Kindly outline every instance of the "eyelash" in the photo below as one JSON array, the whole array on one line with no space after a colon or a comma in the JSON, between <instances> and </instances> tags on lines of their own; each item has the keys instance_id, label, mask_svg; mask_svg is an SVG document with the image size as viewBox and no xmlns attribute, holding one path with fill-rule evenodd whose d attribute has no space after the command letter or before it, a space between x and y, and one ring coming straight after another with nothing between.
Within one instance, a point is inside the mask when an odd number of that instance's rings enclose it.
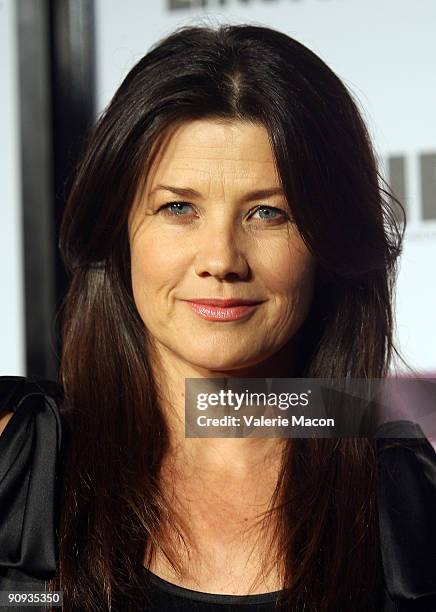
<instances>
[{"instance_id":1,"label":"eyelash","mask_svg":"<svg viewBox=\"0 0 436 612\"><path fill-rule=\"evenodd\" d=\"M279 208L266 205L262 205L264 206L259 206L252 211L252 214L255 214L257 211L267 209L275 211L281 214L285 221L290 221L289 215L283 210ZM190 203L181 201L171 201L161 206L157 211L158 212L163 210L168 211L172 205L176 205L177 204L181 205L192 206ZM174 213L176 214L166 213L172 217L184 217L185 215ZM271 220L277 220L276 216ZM264 220L268 223L268 219Z\"/></svg>"}]
</instances>

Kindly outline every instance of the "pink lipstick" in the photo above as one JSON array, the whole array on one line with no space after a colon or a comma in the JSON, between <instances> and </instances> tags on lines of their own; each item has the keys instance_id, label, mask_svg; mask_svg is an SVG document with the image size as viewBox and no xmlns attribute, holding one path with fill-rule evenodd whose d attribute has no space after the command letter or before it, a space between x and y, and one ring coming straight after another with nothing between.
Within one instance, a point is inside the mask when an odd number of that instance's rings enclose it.
<instances>
[{"instance_id":1,"label":"pink lipstick","mask_svg":"<svg viewBox=\"0 0 436 612\"><path fill-rule=\"evenodd\" d=\"M217 321L233 321L243 318L253 311L260 302L259 301L240 299L229 299L207 298L203 299L188 300L187 303L193 311L206 320Z\"/></svg>"}]
</instances>

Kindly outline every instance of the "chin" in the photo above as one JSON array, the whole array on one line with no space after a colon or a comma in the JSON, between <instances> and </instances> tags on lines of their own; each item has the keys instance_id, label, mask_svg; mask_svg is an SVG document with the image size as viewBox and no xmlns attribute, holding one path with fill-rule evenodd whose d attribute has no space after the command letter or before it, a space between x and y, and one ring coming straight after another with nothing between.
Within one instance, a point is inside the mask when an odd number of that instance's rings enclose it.
<instances>
[{"instance_id":1,"label":"chin","mask_svg":"<svg viewBox=\"0 0 436 612\"><path fill-rule=\"evenodd\" d=\"M223 372L242 369L250 366L244 364L241 358L232 357L217 359L216 355L211 355L210 358L206 357L193 360L191 354L191 359L187 359L196 367L215 372Z\"/></svg>"},{"instance_id":2,"label":"chin","mask_svg":"<svg viewBox=\"0 0 436 612\"><path fill-rule=\"evenodd\" d=\"M229 372L240 369L245 366L241 366L240 362L235 362L227 361L218 362L215 360L208 361L204 361L199 363L199 367L201 367L206 370L210 370L212 372L221 372L224 374L227 372Z\"/></svg>"}]
</instances>

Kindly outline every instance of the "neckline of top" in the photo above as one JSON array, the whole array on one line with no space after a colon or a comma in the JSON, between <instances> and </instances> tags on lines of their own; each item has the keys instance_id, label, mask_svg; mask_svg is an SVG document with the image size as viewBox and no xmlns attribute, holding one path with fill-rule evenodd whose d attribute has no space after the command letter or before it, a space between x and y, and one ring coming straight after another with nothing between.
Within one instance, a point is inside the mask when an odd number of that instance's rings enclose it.
<instances>
[{"instance_id":1,"label":"neckline of top","mask_svg":"<svg viewBox=\"0 0 436 612\"><path fill-rule=\"evenodd\" d=\"M193 590L171 583L157 575L143 565L144 572L148 575L150 581L162 590L176 596L197 601L213 603L232 604L232 603L249 604L274 603L277 599L278 595L283 591L280 590L272 592L244 595L219 594Z\"/></svg>"}]
</instances>

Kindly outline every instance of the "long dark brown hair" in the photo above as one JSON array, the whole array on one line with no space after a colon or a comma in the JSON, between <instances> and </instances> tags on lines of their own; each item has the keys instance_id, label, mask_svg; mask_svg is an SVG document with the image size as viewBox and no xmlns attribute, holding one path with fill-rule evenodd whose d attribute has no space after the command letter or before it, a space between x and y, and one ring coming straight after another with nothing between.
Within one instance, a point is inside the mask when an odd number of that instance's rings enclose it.
<instances>
[{"instance_id":1,"label":"long dark brown hair","mask_svg":"<svg viewBox=\"0 0 436 612\"><path fill-rule=\"evenodd\" d=\"M296 376L317 378L384 378L394 355L392 297L404 226L395 221L390 195L378 172L377 163L368 134L352 94L326 64L306 47L279 31L252 25L199 26L182 27L157 44L132 68L99 119L85 149L66 208L61 229L60 249L71 278L62 318L63 347L59 379L66 393L62 411L67 439L59 529L59 575L49 584L64 590L64 610L94 611L146 609L143 572L144 550L159 549L159 524L172 512L160 490L159 469L168 447L168 434L147 355L147 333L132 296L127 218L136 194L162 138L178 123L205 117L247 121L263 125L268 133L285 194L301 236L318 260L317 279L312 307L299 333L302 347ZM292 439L285 453L275 495L275 539L289 611L332 612L369 609L369 594L379 588L381 577L376 498L377 454L373 440L366 438ZM179 566L173 550L164 550L176 570Z\"/></svg>"}]
</instances>

